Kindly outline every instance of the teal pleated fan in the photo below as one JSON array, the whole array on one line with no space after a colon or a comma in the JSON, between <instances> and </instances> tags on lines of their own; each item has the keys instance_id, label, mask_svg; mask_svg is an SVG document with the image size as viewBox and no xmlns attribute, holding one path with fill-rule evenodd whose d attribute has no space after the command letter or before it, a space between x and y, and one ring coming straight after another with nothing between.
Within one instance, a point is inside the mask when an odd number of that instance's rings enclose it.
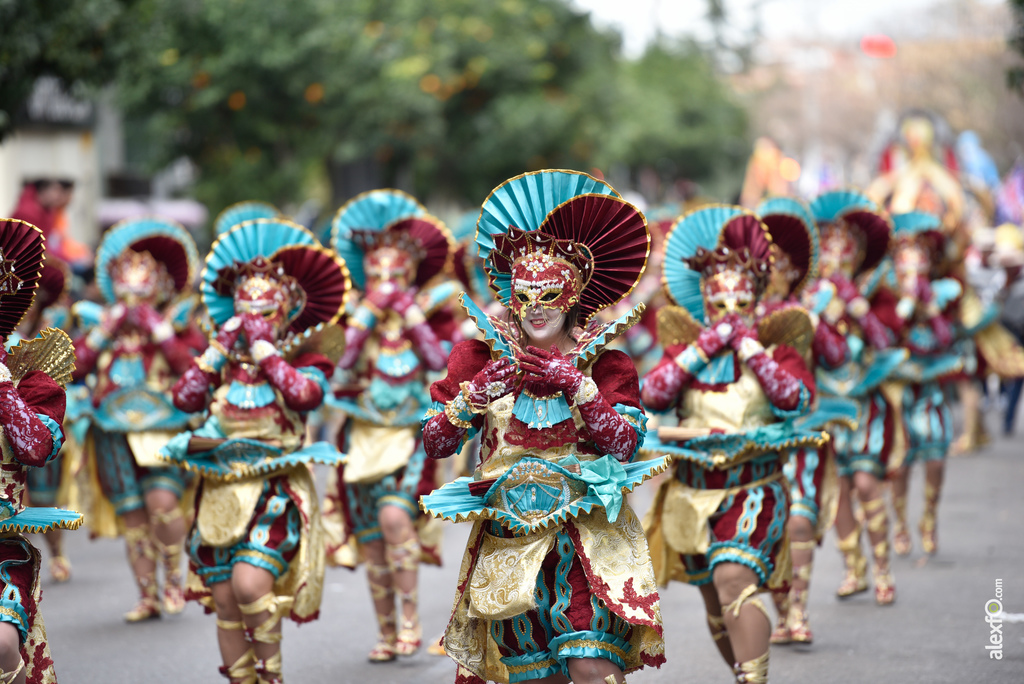
<instances>
[{"instance_id":1,"label":"teal pleated fan","mask_svg":"<svg viewBox=\"0 0 1024 684\"><path fill-rule=\"evenodd\" d=\"M331 246L343 257L349 268L353 282L361 289L365 286L365 274L363 268L363 251L352 239L352 230L383 231L396 222L407 218L418 217L427 215L427 211L415 198L399 190L391 189L379 189L360 194L350 200L339 209L332 222L331 231Z\"/></svg>"},{"instance_id":2,"label":"teal pleated fan","mask_svg":"<svg viewBox=\"0 0 1024 684\"><path fill-rule=\"evenodd\" d=\"M665 244L665 258L663 264L663 276L670 296L677 304L686 308L696 321L703 321L705 317L703 298L700 285L700 274L689 267L684 260L694 256L700 247L712 252L718 244L722 231L730 220L744 213L740 208L720 205L697 208L679 218L671 228Z\"/></svg>"},{"instance_id":3,"label":"teal pleated fan","mask_svg":"<svg viewBox=\"0 0 1024 684\"><path fill-rule=\"evenodd\" d=\"M511 225L527 232L537 230L553 210L572 198L587 194L607 195L619 197L618 193L608 184L582 172L559 170L546 170L527 173L508 180L493 190L483 204L477 224L477 240L481 257L486 260L494 246L494 235L506 233Z\"/></svg>"},{"instance_id":4,"label":"teal pleated fan","mask_svg":"<svg viewBox=\"0 0 1024 684\"><path fill-rule=\"evenodd\" d=\"M213 224L214 236L220 236L236 225L248 221L263 218L275 218L280 216L280 212L272 205L258 201L244 201L229 206L219 213Z\"/></svg>"}]
</instances>

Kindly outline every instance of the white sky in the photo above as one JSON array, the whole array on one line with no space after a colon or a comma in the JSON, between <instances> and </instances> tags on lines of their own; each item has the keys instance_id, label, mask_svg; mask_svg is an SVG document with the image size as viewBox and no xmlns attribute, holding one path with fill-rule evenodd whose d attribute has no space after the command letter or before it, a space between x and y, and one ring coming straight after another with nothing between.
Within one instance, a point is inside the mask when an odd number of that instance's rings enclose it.
<instances>
[{"instance_id":1,"label":"white sky","mask_svg":"<svg viewBox=\"0 0 1024 684\"><path fill-rule=\"evenodd\" d=\"M851 37L870 32L892 22L894 17L907 18L934 4L938 0L725 0L730 21L742 27L750 27L756 15L753 8L759 4L763 30L766 37L807 36ZM647 43L660 30L665 35L692 35L704 40L710 36L706 19L707 0L570 0L578 9L591 12L597 25L616 28L623 36L626 53L632 56L640 54ZM980 0L985 4L994 4L1003 0Z\"/></svg>"}]
</instances>

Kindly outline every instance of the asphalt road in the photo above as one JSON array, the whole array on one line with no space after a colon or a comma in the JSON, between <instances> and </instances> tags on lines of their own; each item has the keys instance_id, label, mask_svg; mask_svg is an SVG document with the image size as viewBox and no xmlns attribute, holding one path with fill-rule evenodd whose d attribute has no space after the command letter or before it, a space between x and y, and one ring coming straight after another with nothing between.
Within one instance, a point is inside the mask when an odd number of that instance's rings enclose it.
<instances>
[{"instance_id":1,"label":"asphalt road","mask_svg":"<svg viewBox=\"0 0 1024 684\"><path fill-rule=\"evenodd\" d=\"M818 553L812 581L810 609L816 641L811 647L775 647L771 659L772 681L793 683L844 682L915 683L1024 682L1024 622L1003 622L1003 660L991 660L986 649L991 631L983 612L1000 579L1005 612L1024 614L1024 437L1013 441L1002 439L974 457L950 459L939 519L939 554L933 559L923 559L918 546L910 557L894 560L898 599L892 607L877 608L870 594L839 603L832 595L841 578L841 561L831 534ZM45 575L42 607L61 684L220 682L214 620L193 603L181 615L137 625L125 625L121 614L133 605L134 590L120 541L89 541L86 530L69 534L68 550L75 568L71 582L57 586ZM284 671L290 683L452 683L455 668L449 659L421 653L391 664L370 665L364 657L373 644L376 627L363 572L328 569L320 621L300 627L285 623ZM708 637L697 590L675 583L661 592L668 663L659 670L647 670L630 676L630 684L733 681ZM425 568L421 575L422 618L427 637L439 637L450 610L456 575L469 525L447 529L444 568ZM923 499L921 473L915 471L911 493L911 520L917 521ZM650 488L636 497L633 505L644 510L651 497Z\"/></svg>"}]
</instances>

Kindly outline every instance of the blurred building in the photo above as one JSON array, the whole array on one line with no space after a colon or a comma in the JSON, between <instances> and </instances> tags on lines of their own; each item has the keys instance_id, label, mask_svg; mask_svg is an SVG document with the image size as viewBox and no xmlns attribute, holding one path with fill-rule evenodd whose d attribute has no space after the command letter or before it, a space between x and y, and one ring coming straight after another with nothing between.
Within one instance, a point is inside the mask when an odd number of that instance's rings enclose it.
<instances>
[{"instance_id":1,"label":"blurred building","mask_svg":"<svg viewBox=\"0 0 1024 684\"><path fill-rule=\"evenodd\" d=\"M902 13L895 2L890 18L878 21L877 32L855 39L786 38L767 41L759 47L755 67L730 79L749 106L753 134L770 136L785 152L799 159L803 170L798 187L807 195L828 187L846 184L864 185L877 174L879 156L893 131L900 112L916 107L937 111L955 131L975 129L1001 170L1007 169L1024 150L1024 102L1006 87L1006 68L1015 61L1006 44L1010 15L1007 6L968 0L953 0Z\"/></svg>"}]
</instances>

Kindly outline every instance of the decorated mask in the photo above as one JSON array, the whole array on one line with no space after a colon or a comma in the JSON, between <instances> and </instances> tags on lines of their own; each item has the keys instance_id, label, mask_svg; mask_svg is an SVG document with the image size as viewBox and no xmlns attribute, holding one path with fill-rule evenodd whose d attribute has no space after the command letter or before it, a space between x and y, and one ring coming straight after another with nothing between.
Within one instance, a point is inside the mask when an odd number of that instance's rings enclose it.
<instances>
[{"instance_id":1,"label":"decorated mask","mask_svg":"<svg viewBox=\"0 0 1024 684\"><path fill-rule=\"evenodd\" d=\"M257 313L270 322L276 331L281 332L292 321L294 311L301 307L304 295L295 280L286 274L281 266L258 256L254 261L236 267L233 274L235 278L236 286L234 290L234 308L236 314Z\"/></svg>"},{"instance_id":2,"label":"decorated mask","mask_svg":"<svg viewBox=\"0 0 1024 684\"><path fill-rule=\"evenodd\" d=\"M747 273L737 270L722 270L702 278L702 290L704 298L706 319L709 324L714 324L730 314L739 315L748 325L752 324L757 297L755 285Z\"/></svg>"},{"instance_id":3,"label":"decorated mask","mask_svg":"<svg viewBox=\"0 0 1024 684\"><path fill-rule=\"evenodd\" d=\"M822 277L828 277L838 272L848 277L852 277L864 259L864 241L860 231L853 229L843 218L833 222L825 222L820 225L821 245L821 253L819 267Z\"/></svg>"},{"instance_id":4,"label":"decorated mask","mask_svg":"<svg viewBox=\"0 0 1024 684\"><path fill-rule=\"evenodd\" d=\"M411 282L416 271L416 261L409 251L392 245L385 245L372 250L367 255L365 259L365 271L368 282L368 287L371 288L376 284L387 282L393 282L401 286L406 286Z\"/></svg>"},{"instance_id":5,"label":"decorated mask","mask_svg":"<svg viewBox=\"0 0 1024 684\"><path fill-rule=\"evenodd\" d=\"M174 292L174 283L165 266L159 262L147 251L138 252L130 249L122 253L110 266L110 273L114 293L118 300L130 305L143 301L156 302L166 300L166 293Z\"/></svg>"},{"instance_id":6,"label":"decorated mask","mask_svg":"<svg viewBox=\"0 0 1024 684\"><path fill-rule=\"evenodd\" d=\"M549 255L545 252L538 251L515 260L512 270L513 299L511 303L514 313L521 319L525 318L527 312L537 308L566 312L578 303L581 282L578 270L566 260Z\"/></svg>"},{"instance_id":7,"label":"decorated mask","mask_svg":"<svg viewBox=\"0 0 1024 684\"><path fill-rule=\"evenodd\" d=\"M917 284L920 278L928 278L931 264L928 250L922 245L910 240L901 241L899 247L895 252L893 259L897 280L904 294L915 295L917 291Z\"/></svg>"}]
</instances>

